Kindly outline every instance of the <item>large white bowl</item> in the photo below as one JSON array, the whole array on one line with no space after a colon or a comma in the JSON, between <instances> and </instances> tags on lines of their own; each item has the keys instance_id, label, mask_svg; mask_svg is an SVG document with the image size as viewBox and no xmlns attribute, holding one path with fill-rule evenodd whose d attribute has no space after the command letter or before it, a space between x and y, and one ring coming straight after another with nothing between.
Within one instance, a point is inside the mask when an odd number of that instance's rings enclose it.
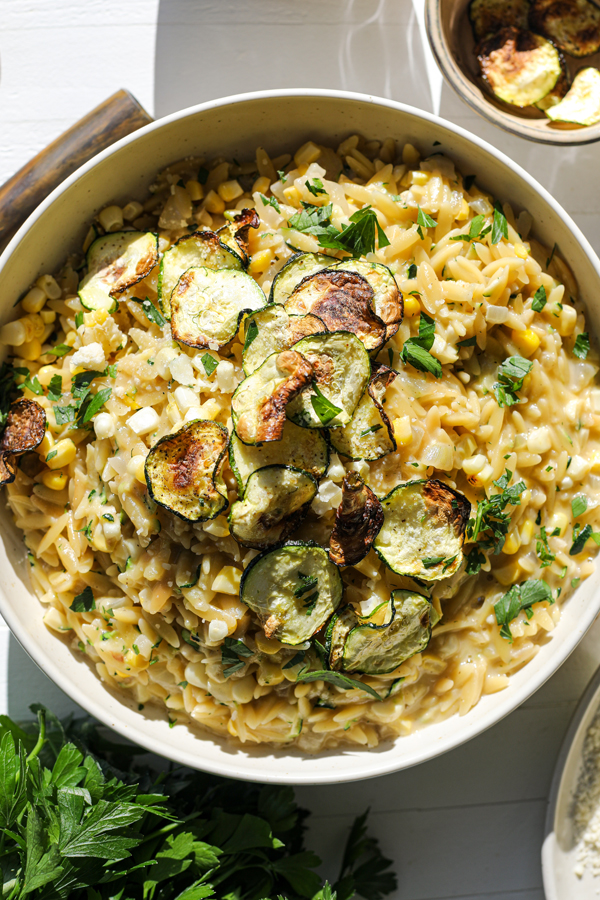
<instances>
[{"instance_id":1,"label":"large white bowl","mask_svg":"<svg viewBox=\"0 0 600 900\"><path fill-rule=\"evenodd\" d=\"M309 90L286 90L235 96L184 110L148 126L119 142L77 171L42 204L13 239L0 260L2 322L10 319L14 302L38 275L56 269L69 251L81 245L91 217L109 202L144 196L157 170L187 154L246 158L261 144L274 155L293 149L311 137L335 145L351 133L414 142L425 155L436 149L452 156L464 174L476 173L479 184L518 209L527 208L534 218L536 236L550 247L556 243L576 274L583 298L587 298L591 329L598 332L600 313L600 262L573 221L532 177L491 145L427 113L394 102L357 94ZM163 711L146 706L142 713L125 696L112 693L100 682L94 670L42 625L42 607L30 590L23 542L5 507L0 512L3 539L0 545L0 611L20 643L46 674L77 703L114 730L161 755L190 766L231 777L266 782L304 784L349 781L381 775L418 764L455 747L477 735L519 706L558 669L582 638L600 609L600 572L586 580L564 607L560 624L535 658L511 679L508 689L485 697L464 718L455 717L369 751L343 749L309 757L289 748L241 747L181 726L170 729Z\"/></svg>"}]
</instances>

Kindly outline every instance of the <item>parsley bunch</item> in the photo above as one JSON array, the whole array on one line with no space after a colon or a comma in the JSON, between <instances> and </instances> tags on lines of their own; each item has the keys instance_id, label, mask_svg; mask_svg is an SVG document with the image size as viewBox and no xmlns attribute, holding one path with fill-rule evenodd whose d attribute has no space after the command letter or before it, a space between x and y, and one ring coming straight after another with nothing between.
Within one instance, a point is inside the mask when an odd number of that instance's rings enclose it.
<instances>
[{"instance_id":1,"label":"parsley bunch","mask_svg":"<svg viewBox=\"0 0 600 900\"><path fill-rule=\"evenodd\" d=\"M356 893L369 900L381 900L396 889L396 879L375 840L366 836L366 813L355 821L346 845L338 881L331 888L314 870L322 861L303 846L303 823L309 813L296 807L292 788L243 784L177 767L161 773L139 761L145 753L133 745L112 743L91 721L60 723L52 714L37 706L38 728L21 727L6 716L0 717L0 850L4 900L113 900L203 900L208 897L223 900L303 900L343 900L350 900Z\"/></svg>"}]
</instances>

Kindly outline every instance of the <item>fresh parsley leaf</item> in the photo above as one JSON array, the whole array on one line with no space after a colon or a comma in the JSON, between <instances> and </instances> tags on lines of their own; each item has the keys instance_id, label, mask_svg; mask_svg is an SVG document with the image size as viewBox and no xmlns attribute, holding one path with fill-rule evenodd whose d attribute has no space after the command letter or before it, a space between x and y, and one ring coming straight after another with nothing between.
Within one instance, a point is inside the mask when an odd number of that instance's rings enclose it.
<instances>
[{"instance_id":1,"label":"fresh parsley leaf","mask_svg":"<svg viewBox=\"0 0 600 900\"><path fill-rule=\"evenodd\" d=\"M160 327L166 324L166 320L159 308L147 297L143 300L133 297L130 299L140 304L148 320L156 324Z\"/></svg>"},{"instance_id":2,"label":"fresh parsley leaf","mask_svg":"<svg viewBox=\"0 0 600 900\"><path fill-rule=\"evenodd\" d=\"M589 334L586 331L577 335L573 348L573 355L581 359L586 359L590 348Z\"/></svg>"},{"instance_id":3,"label":"fresh parsley leaf","mask_svg":"<svg viewBox=\"0 0 600 900\"><path fill-rule=\"evenodd\" d=\"M29 377L19 386L20 390L28 389L36 395L43 395L43 389L39 382L37 375L34 375L33 378Z\"/></svg>"},{"instance_id":4,"label":"fresh parsley leaf","mask_svg":"<svg viewBox=\"0 0 600 900\"><path fill-rule=\"evenodd\" d=\"M90 391L90 386L93 380L104 376L104 372L91 370L77 373L73 378L71 384L71 392L74 397L81 400L85 398Z\"/></svg>"},{"instance_id":5,"label":"fresh parsley leaf","mask_svg":"<svg viewBox=\"0 0 600 900\"><path fill-rule=\"evenodd\" d=\"M212 355L207 352L201 358L202 364L207 376L210 377L218 366L219 362Z\"/></svg>"},{"instance_id":6,"label":"fresh parsley leaf","mask_svg":"<svg viewBox=\"0 0 600 900\"><path fill-rule=\"evenodd\" d=\"M539 580L529 580L519 585L513 585L494 606L496 620L501 629L500 634L506 639L512 642L512 634L510 630L509 623L515 619L521 610L526 610L536 603L546 601L553 602L552 593L546 582Z\"/></svg>"},{"instance_id":7,"label":"fresh parsley leaf","mask_svg":"<svg viewBox=\"0 0 600 900\"><path fill-rule=\"evenodd\" d=\"M424 236L422 228L437 227L437 221L427 214L423 212L420 206L418 206L417 221L418 226L417 231L422 240Z\"/></svg>"},{"instance_id":8,"label":"fresh parsley leaf","mask_svg":"<svg viewBox=\"0 0 600 900\"><path fill-rule=\"evenodd\" d=\"M536 551L539 559L540 559L542 568L549 566L556 559L555 554L551 552L548 543L548 537L545 526L540 527L540 533L536 541Z\"/></svg>"},{"instance_id":9,"label":"fresh parsley leaf","mask_svg":"<svg viewBox=\"0 0 600 900\"><path fill-rule=\"evenodd\" d=\"M586 496L579 494L573 498L571 504L573 517L576 518L580 516L585 513L588 507L588 500Z\"/></svg>"},{"instance_id":10,"label":"fresh parsley leaf","mask_svg":"<svg viewBox=\"0 0 600 900\"><path fill-rule=\"evenodd\" d=\"M335 238L339 233L329 222L333 209L332 203L323 206L305 205L303 209L291 216L288 223L290 228L303 233L313 234L318 237L330 233Z\"/></svg>"},{"instance_id":11,"label":"fresh parsley leaf","mask_svg":"<svg viewBox=\"0 0 600 900\"><path fill-rule=\"evenodd\" d=\"M378 693L369 685L363 682L338 672L326 670L314 670L299 673L296 681L301 682L308 683L321 680L346 690L359 689L365 691L378 700L382 699Z\"/></svg>"},{"instance_id":12,"label":"fresh parsley leaf","mask_svg":"<svg viewBox=\"0 0 600 900\"><path fill-rule=\"evenodd\" d=\"M287 180L287 176L283 170L277 170L277 173L282 184L285 184Z\"/></svg>"},{"instance_id":13,"label":"fresh parsley leaf","mask_svg":"<svg viewBox=\"0 0 600 900\"><path fill-rule=\"evenodd\" d=\"M65 406L67 407L54 406L53 408L56 422L59 426L74 422L77 411L77 406Z\"/></svg>"},{"instance_id":14,"label":"fresh parsley leaf","mask_svg":"<svg viewBox=\"0 0 600 900\"><path fill-rule=\"evenodd\" d=\"M422 562L426 569L432 568L437 565L441 563L445 560L445 556L437 556L433 557L422 558Z\"/></svg>"},{"instance_id":15,"label":"fresh parsley leaf","mask_svg":"<svg viewBox=\"0 0 600 900\"><path fill-rule=\"evenodd\" d=\"M84 315L83 311L77 311L75 317L75 323L76 329L77 329L83 325L84 321Z\"/></svg>"},{"instance_id":16,"label":"fresh parsley leaf","mask_svg":"<svg viewBox=\"0 0 600 900\"><path fill-rule=\"evenodd\" d=\"M62 394L62 377L57 374L52 376L50 383L48 387L48 399L53 402L60 401Z\"/></svg>"},{"instance_id":17,"label":"fresh parsley leaf","mask_svg":"<svg viewBox=\"0 0 600 900\"><path fill-rule=\"evenodd\" d=\"M370 207L364 207L350 216L350 225L343 229L336 239L336 248L346 250L356 259L375 251L377 237L379 249L389 246L390 243L379 223L375 211ZM320 240L321 245L327 247L333 246Z\"/></svg>"},{"instance_id":18,"label":"fresh parsley leaf","mask_svg":"<svg viewBox=\"0 0 600 900\"><path fill-rule=\"evenodd\" d=\"M305 655L306 651L302 650L296 653L282 668L283 670L291 668L303 662Z\"/></svg>"},{"instance_id":19,"label":"fresh parsley leaf","mask_svg":"<svg viewBox=\"0 0 600 900\"><path fill-rule=\"evenodd\" d=\"M75 612L88 612L96 608L92 589L88 584L80 594L76 595L70 607L71 610Z\"/></svg>"},{"instance_id":20,"label":"fresh parsley leaf","mask_svg":"<svg viewBox=\"0 0 600 900\"><path fill-rule=\"evenodd\" d=\"M253 318L247 326L246 333L243 350L246 351L254 341L258 335L259 330L255 320Z\"/></svg>"},{"instance_id":21,"label":"fresh parsley leaf","mask_svg":"<svg viewBox=\"0 0 600 900\"><path fill-rule=\"evenodd\" d=\"M464 240L468 241L481 240L492 230L492 226L485 224L485 217L482 215L476 215L471 222L468 233L461 234L450 238L453 241Z\"/></svg>"},{"instance_id":22,"label":"fresh parsley leaf","mask_svg":"<svg viewBox=\"0 0 600 900\"><path fill-rule=\"evenodd\" d=\"M366 436L375 433L383 428L382 424L376 424L366 429L360 433L360 437Z\"/></svg>"},{"instance_id":23,"label":"fresh parsley leaf","mask_svg":"<svg viewBox=\"0 0 600 900\"><path fill-rule=\"evenodd\" d=\"M483 565L486 561L485 555L477 548L473 548L466 556L466 562L465 571L467 575L473 575L478 573Z\"/></svg>"},{"instance_id":24,"label":"fresh parsley leaf","mask_svg":"<svg viewBox=\"0 0 600 900\"><path fill-rule=\"evenodd\" d=\"M413 263L409 265L407 272L407 278L409 279L413 279L417 277L418 272L417 265Z\"/></svg>"},{"instance_id":25,"label":"fresh parsley leaf","mask_svg":"<svg viewBox=\"0 0 600 900\"><path fill-rule=\"evenodd\" d=\"M310 396L311 404L316 414L324 426L333 420L342 410L333 404L328 398L323 395L315 381L312 381L312 388L316 396Z\"/></svg>"},{"instance_id":26,"label":"fresh parsley leaf","mask_svg":"<svg viewBox=\"0 0 600 900\"><path fill-rule=\"evenodd\" d=\"M60 344L53 347L51 353L59 358L63 357L67 354L73 349L71 346L64 344Z\"/></svg>"},{"instance_id":27,"label":"fresh parsley leaf","mask_svg":"<svg viewBox=\"0 0 600 900\"><path fill-rule=\"evenodd\" d=\"M541 312L546 304L547 298L545 287L542 284L537 290L534 295L532 302L532 309L537 312Z\"/></svg>"},{"instance_id":28,"label":"fresh parsley leaf","mask_svg":"<svg viewBox=\"0 0 600 900\"><path fill-rule=\"evenodd\" d=\"M272 196L268 198L262 194L260 194L263 206L270 206L275 209L279 213L281 213L280 205L276 197Z\"/></svg>"},{"instance_id":29,"label":"fresh parsley leaf","mask_svg":"<svg viewBox=\"0 0 600 900\"><path fill-rule=\"evenodd\" d=\"M310 576L299 571L297 574L301 584L294 591L294 597L299 598L308 591L310 591L318 585L318 578L315 576Z\"/></svg>"},{"instance_id":30,"label":"fresh parsley leaf","mask_svg":"<svg viewBox=\"0 0 600 900\"><path fill-rule=\"evenodd\" d=\"M469 541L478 542L481 548L491 550L496 554L501 552L510 524L511 515L505 511L508 505L520 505L521 494L527 489L523 480L513 485L509 485L513 473L507 469L502 477L493 483L500 489L499 493L479 501L475 517L470 519L467 524L466 534Z\"/></svg>"},{"instance_id":31,"label":"fresh parsley leaf","mask_svg":"<svg viewBox=\"0 0 600 900\"><path fill-rule=\"evenodd\" d=\"M53 459L57 454L59 452L55 449L51 450L50 450L46 456L46 462L47 462Z\"/></svg>"},{"instance_id":32,"label":"fresh parsley leaf","mask_svg":"<svg viewBox=\"0 0 600 900\"><path fill-rule=\"evenodd\" d=\"M78 412L76 421L79 426L85 424L91 420L93 416L97 414L113 393L111 388L100 389L95 395L87 395Z\"/></svg>"},{"instance_id":33,"label":"fresh parsley leaf","mask_svg":"<svg viewBox=\"0 0 600 900\"><path fill-rule=\"evenodd\" d=\"M546 269L548 269L553 260L555 254L557 249L557 243L554 243L552 250L549 257L547 258L546 263Z\"/></svg>"},{"instance_id":34,"label":"fresh parsley leaf","mask_svg":"<svg viewBox=\"0 0 600 900\"><path fill-rule=\"evenodd\" d=\"M476 335L471 337L457 342L456 347L465 347L476 346L477 340Z\"/></svg>"},{"instance_id":35,"label":"fresh parsley leaf","mask_svg":"<svg viewBox=\"0 0 600 900\"><path fill-rule=\"evenodd\" d=\"M325 188L321 179L316 177L306 181L305 185L308 190L313 196L317 196L321 194L327 194L327 190Z\"/></svg>"},{"instance_id":36,"label":"fresh parsley leaf","mask_svg":"<svg viewBox=\"0 0 600 900\"><path fill-rule=\"evenodd\" d=\"M594 533L592 529L591 525L587 524L582 528L579 522L573 527L573 542L568 555L574 556L582 552L587 542L591 538L600 546L600 533Z\"/></svg>"},{"instance_id":37,"label":"fresh parsley leaf","mask_svg":"<svg viewBox=\"0 0 600 900\"><path fill-rule=\"evenodd\" d=\"M421 312L419 323L419 332L417 337L408 338L405 342L400 355L405 364L409 364L418 370L431 373L437 378L442 377L443 371L440 362L428 352L433 345L435 336L435 321L425 313Z\"/></svg>"},{"instance_id":38,"label":"fresh parsley leaf","mask_svg":"<svg viewBox=\"0 0 600 900\"><path fill-rule=\"evenodd\" d=\"M519 356L514 356L505 359L498 369L498 382L493 383L493 390L500 407L508 407L525 401L516 394L523 386L524 379L531 369L533 364L532 361Z\"/></svg>"},{"instance_id":39,"label":"fresh parsley leaf","mask_svg":"<svg viewBox=\"0 0 600 900\"><path fill-rule=\"evenodd\" d=\"M226 678L238 671L245 665L244 659L251 657L254 653L243 642L230 637L226 637L221 650L221 659L223 670L223 674Z\"/></svg>"},{"instance_id":40,"label":"fresh parsley leaf","mask_svg":"<svg viewBox=\"0 0 600 900\"><path fill-rule=\"evenodd\" d=\"M505 216L499 204L496 204L494 211L492 230L491 241L493 245L499 243L503 238L508 240L508 224Z\"/></svg>"}]
</instances>

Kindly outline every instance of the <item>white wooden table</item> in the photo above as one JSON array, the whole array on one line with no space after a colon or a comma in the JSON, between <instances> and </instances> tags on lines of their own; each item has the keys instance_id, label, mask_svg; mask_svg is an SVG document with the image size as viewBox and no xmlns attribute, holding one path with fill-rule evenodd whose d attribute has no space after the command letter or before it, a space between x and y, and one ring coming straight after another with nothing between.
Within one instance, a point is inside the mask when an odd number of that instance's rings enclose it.
<instances>
[{"instance_id":1,"label":"white wooden table","mask_svg":"<svg viewBox=\"0 0 600 900\"><path fill-rule=\"evenodd\" d=\"M119 87L128 88L155 117L216 96L273 87L326 87L356 90L400 100L440 114L494 143L533 173L571 213L596 249L600 251L600 145L558 149L528 143L501 132L477 117L443 82L422 40L422 0L163 0L0 0L0 183L64 129ZM600 660L600 625L599 621L560 672L526 704L490 731L463 747L418 768L370 782L298 790L299 800L313 811L309 842L323 857L334 859L353 816L371 806L371 828L396 864L400 886L395 900L484 900L542 900L540 848L549 783L560 741L583 688ZM74 708L72 703L40 672L0 624L0 707L17 718L25 716L28 704L39 700L60 715Z\"/></svg>"}]
</instances>

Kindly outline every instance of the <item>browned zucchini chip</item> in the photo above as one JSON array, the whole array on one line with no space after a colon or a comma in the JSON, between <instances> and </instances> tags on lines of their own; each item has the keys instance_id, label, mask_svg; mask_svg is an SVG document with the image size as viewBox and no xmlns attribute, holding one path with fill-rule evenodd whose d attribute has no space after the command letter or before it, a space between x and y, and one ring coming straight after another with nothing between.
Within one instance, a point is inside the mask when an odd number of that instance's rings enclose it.
<instances>
[{"instance_id":1,"label":"browned zucchini chip","mask_svg":"<svg viewBox=\"0 0 600 900\"><path fill-rule=\"evenodd\" d=\"M393 428L382 404L387 388L397 376L397 372L382 364L372 363L372 375L367 390L363 395L351 420L346 426L330 429L330 440L337 452L354 460L364 459L371 460L378 459L396 450L396 444Z\"/></svg>"},{"instance_id":2,"label":"browned zucchini chip","mask_svg":"<svg viewBox=\"0 0 600 900\"><path fill-rule=\"evenodd\" d=\"M437 580L450 577L459 569L463 558L464 535L471 508L468 500L461 494L435 479L408 482L395 488L381 501L384 514L384 523L374 542L374 548L383 561L397 574L420 578L426 581Z\"/></svg>"},{"instance_id":3,"label":"browned zucchini chip","mask_svg":"<svg viewBox=\"0 0 600 900\"><path fill-rule=\"evenodd\" d=\"M386 327L385 341L389 340L398 330L403 318L403 297L398 288L394 275L388 267L380 263L375 263L364 260L343 260L330 267L335 270L341 269L345 271L355 272L367 280L373 290L373 299L372 304L374 312L384 323Z\"/></svg>"},{"instance_id":4,"label":"browned zucchini chip","mask_svg":"<svg viewBox=\"0 0 600 900\"><path fill-rule=\"evenodd\" d=\"M343 331L354 333L362 342L368 351L377 351L385 343L386 329L385 324L373 311L373 289L367 280L358 273L326 269L304 278L285 302L285 309L290 314L301 315L312 314L321 319L330 332Z\"/></svg>"},{"instance_id":5,"label":"browned zucchini chip","mask_svg":"<svg viewBox=\"0 0 600 900\"><path fill-rule=\"evenodd\" d=\"M532 0L529 18L531 28L550 39L563 51L575 57L585 57L596 53L600 48L600 8L588 0Z\"/></svg>"},{"instance_id":6,"label":"browned zucchini chip","mask_svg":"<svg viewBox=\"0 0 600 900\"><path fill-rule=\"evenodd\" d=\"M578 71L568 92L561 101L547 110L546 114L553 122L578 124L584 126L600 123L600 72L592 67L587 67Z\"/></svg>"},{"instance_id":7,"label":"browned zucchini chip","mask_svg":"<svg viewBox=\"0 0 600 900\"><path fill-rule=\"evenodd\" d=\"M262 365L239 385L232 397L232 417L237 435L244 443L255 444L267 441L279 441L282 436L286 418L286 405L311 383L314 373L311 364L296 350L286 350L279 353L271 354Z\"/></svg>"},{"instance_id":8,"label":"browned zucchini chip","mask_svg":"<svg viewBox=\"0 0 600 900\"><path fill-rule=\"evenodd\" d=\"M231 435L229 449L229 463L237 481L239 495L243 496L246 484L252 473L259 469L272 465L281 465L286 464L310 473L316 479L320 479L328 468L329 458L329 448L327 442L320 431L312 429L305 429L286 419L281 440L255 446L244 444L235 432Z\"/></svg>"},{"instance_id":9,"label":"browned zucchini chip","mask_svg":"<svg viewBox=\"0 0 600 900\"><path fill-rule=\"evenodd\" d=\"M469 6L469 15L475 40L478 41L495 33L506 26L512 26L522 29L527 29L528 25L529 0L472 0Z\"/></svg>"},{"instance_id":10,"label":"browned zucchini chip","mask_svg":"<svg viewBox=\"0 0 600 900\"><path fill-rule=\"evenodd\" d=\"M16 460L14 455L6 452L0 452L0 486L14 481L16 476Z\"/></svg>"},{"instance_id":11,"label":"browned zucchini chip","mask_svg":"<svg viewBox=\"0 0 600 900\"><path fill-rule=\"evenodd\" d=\"M9 410L4 430L0 439L0 451L11 453L18 455L32 450L39 446L44 437L46 428L46 415L44 409L34 400L22 399L12 404Z\"/></svg>"},{"instance_id":12,"label":"browned zucchini chip","mask_svg":"<svg viewBox=\"0 0 600 900\"><path fill-rule=\"evenodd\" d=\"M482 76L493 94L504 102L521 108L538 103L553 90L562 74L562 62L559 52L555 46L543 37L532 32L511 27L507 27L481 42L476 50Z\"/></svg>"},{"instance_id":13,"label":"browned zucchini chip","mask_svg":"<svg viewBox=\"0 0 600 900\"><path fill-rule=\"evenodd\" d=\"M219 469L226 452L229 438L227 430L223 425L209 420L195 420L178 431L162 438L154 445L146 457L145 468L146 481L150 495L156 503L183 519L194 522L203 521L214 518L226 508L228 501L226 488L219 475Z\"/></svg>"},{"instance_id":14,"label":"browned zucchini chip","mask_svg":"<svg viewBox=\"0 0 600 900\"><path fill-rule=\"evenodd\" d=\"M561 75L553 89L541 100L533 105L537 108L544 112L556 105L563 99L569 90L571 84L569 72L564 58L561 58L561 66L562 70Z\"/></svg>"},{"instance_id":15,"label":"browned zucchini chip","mask_svg":"<svg viewBox=\"0 0 600 900\"><path fill-rule=\"evenodd\" d=\"M379 500L370 488L366 486L358 474L350 473L343 479L342 490L342 501L336 512L335 524L330 539L329 553L332 560L338 566L355 565L367 555L383 523L383 510Z\"/></svg>"},{"instance_id":16,"label":"browned zucchini chip","mask_svg":"<svg viewBox=\"0 0 600 900\"><path fill-rule=\"evenodd\" d=\"M334 260L329 256L322 254L306 252L299 252L292 256L274 277L272 284L269 300L270 304L284 304L297 286L304 278L331 265Z\"/></svg>"},{"instance_id":17,"label":"browned zucchini chip","mask_svg":"<svg viewBox=\"0 0 600 900\"><path fill-rule=\"evenodd\" d=\"M104 309L111 311L116 309L116 297L145 277L158 262L158 235L153 232L120 231L107 234L97 238L90 246L86 255L87 273L79 284L78 291L81 302L84 307L91 310Z\"/></svg>"},{"instance_id":18,"label":"browned zucchini chip","mask_svg":"<svg viewBox=\"0 0 600 900\"><path fill-rule=\"evenodd\" d=\"M220 241L216 234L210 231L199 231L182 237L164 253L159 269L158 286L158 296L162 311L166 318L171 319L171 293L182 275L191 267L202 266L212 269L242 269L242 262L239 255L233 252Z\"/></svg>"},{"instance_id":19,"label":"browned zucchini chip","mask_svg":"<svg viewBox=\"0 0 600 900\"><path fill-rule=\"evenodd\" d=\"M222 243L239 256L245 267L249 261L248 237L250 228L258 229L260 222L259 217L255 210L245 208L239 214L234 216L233 220L218 230L217 234Z\"/></svg>"},{"instance_id":20,"label":"browned zucchini chip","mask_svg":"<svg viewBox=\"0 0 600 900\"><path fill-rule=\"evenodd\" d=\"M254 472L248 479L243 498L233 504L229 517L231 534L239 543L250 548L265 549L287 539L299 526L305 517L317 491L317 483L309 473L286 465L272 465Z\"/></svg>"},{"instance_id":21,"label":"browned zucchini chip","mask_svg":"<svg viewBox=\"0 0 600 900\"><path fill-rule=\"evenodd\" d=\"M290 316L280 304L272 304L247 319L245 332L246 336L243 352L243 368L246 375L250 374L261 365L264 360L274 352L289 348L303 338L312 334L323 333L327 331L323 322L315 316Z\"/></svg>"},{"instance_id":22,"label":"browned zucchini chip","mask_svg":"<svg viewBox=\"0 0 600 900\"><path fill-rule=\"evenodd\" d=\"M255 311L265 306L267 302L265 294L253 278L245 272L233 269L215 269L204 267L192 267L181 276L171 295L171 326L174 339L189 346L201 348L209 346L213 349L221 348L234 338L244 313Z\"/></svg>"}]
</instances>

